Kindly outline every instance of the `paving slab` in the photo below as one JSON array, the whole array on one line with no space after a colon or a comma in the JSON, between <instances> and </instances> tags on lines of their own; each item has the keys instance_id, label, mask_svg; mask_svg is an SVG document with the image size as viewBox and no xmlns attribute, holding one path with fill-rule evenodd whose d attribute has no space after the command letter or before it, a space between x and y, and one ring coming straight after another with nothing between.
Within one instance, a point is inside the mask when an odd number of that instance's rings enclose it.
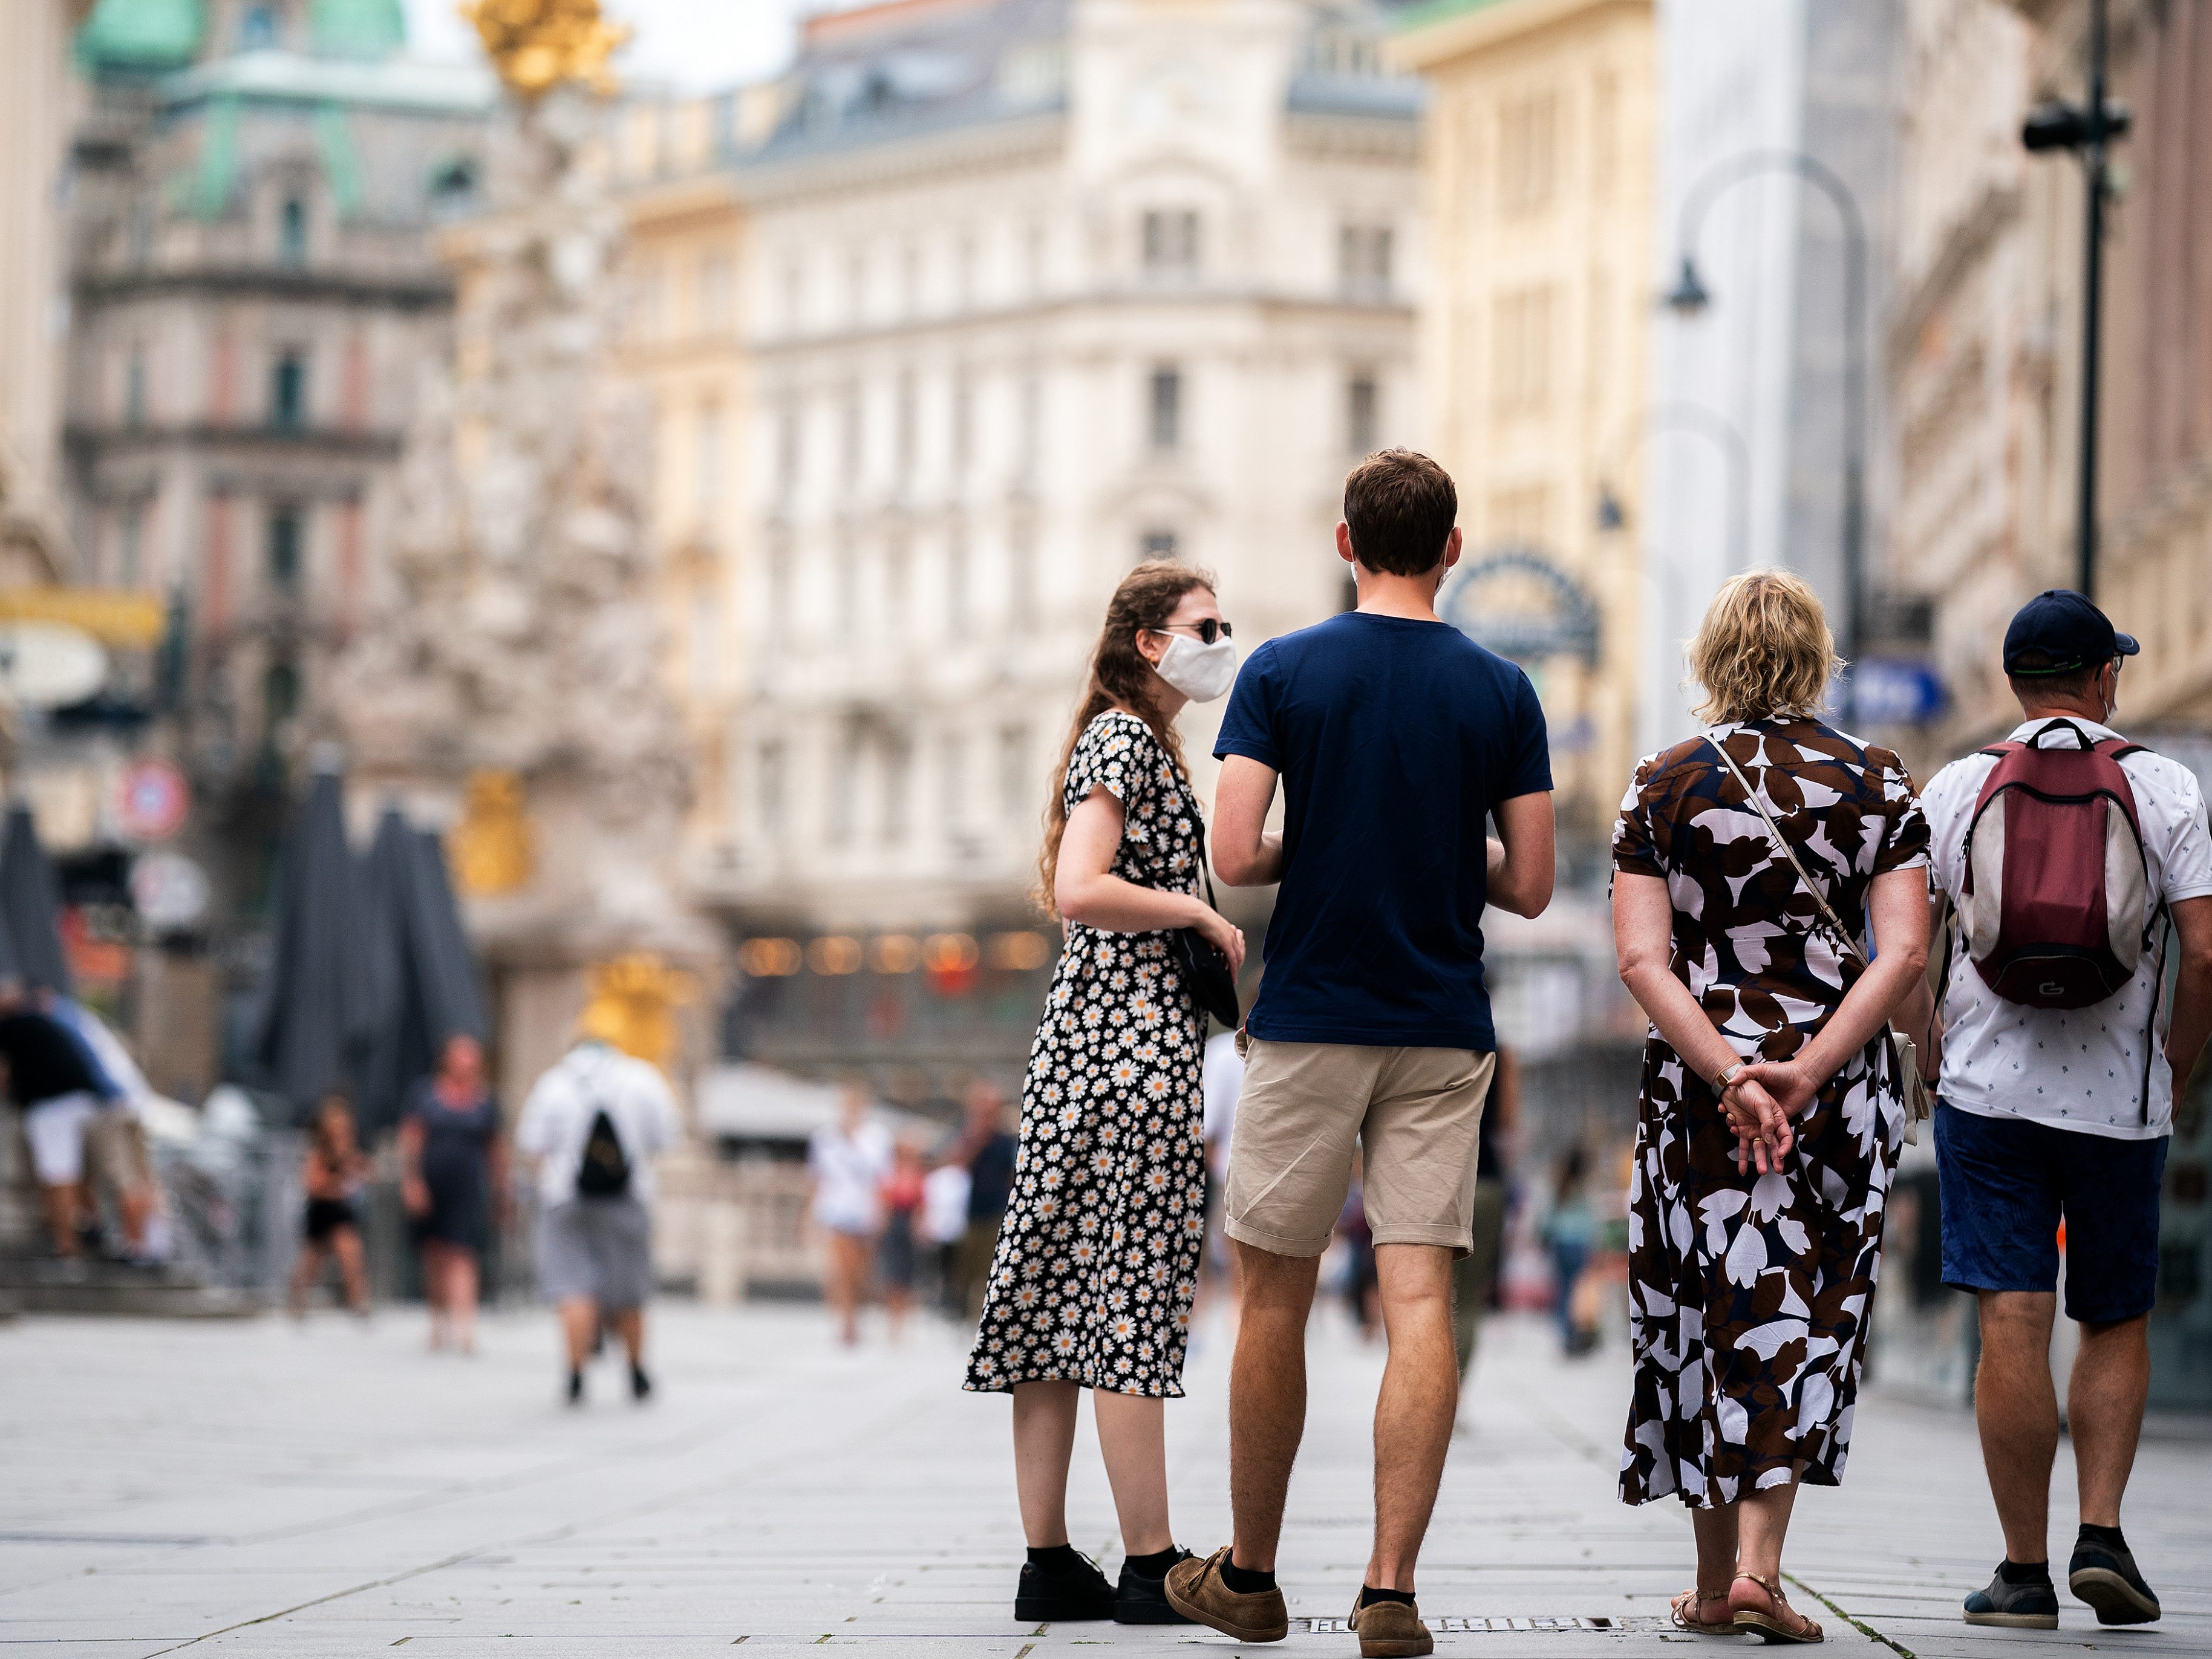
<instances>
[{"instance_id":1,"label":"paving slab","mask_svg":"<svg viewBox=\"0 0 2212 1659\"><path fill-rule=\"evenodd\" d=\"M1007 1401L961 1394L961 1341L934 1324L850 1352L832 1344L818 1310L666 1305L654 1310L655 1400L631 1406L617 1364L599 1366L581 1411L559 1403L551 1318L534 1310L490 1317L477 1358L426 1353L419 1316L205 1325L37 1317L0 1328L0 1372L10 1379L0 1439L0 1654L146 1656L196 1650L289 1656L521 1652L534 1659L856 1649L883 1655L1020 1659L1087 1651L1267 1652L1189 1627L1022 1626L1008 1616L1023 1546L1012 1494ZM1669 1501L1629 1510L1613 1498L1627 1384L1622 1344L1567 1362L1542 1321L1504 1319L1488 1328L1421 1569L1422 1604L1443 1652L1497 1659L1588 1659L1682 1643L1747 1647L1749 1638L1687 1637L1664 1627L1667 1598L1691 1576L1686 1513ZM2147 1441L2130 1499L2129 1533L2168 1611L2157 1627L2108 1631L2069 1600L2057 1632L1976 1631L1958 1621L1958 1603L2002 1553L1968 1416L1873 1394L1863 1401L1844 1486L1801 1498L1789 1558L1799 1598L1839 1649L1938 1659L2089 1651L2212 1656L2212 1439ZM1383 1357L1330 1307L1317 1320L1310 1350L1310 1416L1279 1566L1293 1618L1284 1656L1355 1654L1344 1623L1368 1553L1370 1417ZM1168 1407L1170 1474L1180 1539L1202 1550L1225 1538L1226 1310L1202 1311L1182 1401ZM1075 1541L1110 1565L1120 1553L1097 1458L1080 1441L1070 1502ZM2059 1503L2053 1537L2063 1547L2071 1507Z\"/></svg>"}]
</instances>

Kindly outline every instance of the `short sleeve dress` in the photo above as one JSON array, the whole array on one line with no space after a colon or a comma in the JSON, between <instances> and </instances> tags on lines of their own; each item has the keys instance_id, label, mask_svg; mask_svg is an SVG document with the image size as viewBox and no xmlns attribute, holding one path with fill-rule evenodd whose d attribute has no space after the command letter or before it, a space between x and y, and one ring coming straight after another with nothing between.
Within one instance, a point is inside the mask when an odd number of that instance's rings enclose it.
<instances>
[{"instance_id":1,"label":"short sleeve dress","mask_svg":"<svg viewBox=\"0 0 2212 1659\"><path fill-rule=\"evenodd\" d=\"M465 1107L452 1108L440 1098L434 1079L419 1079L403 1108L402 1117L419 1121L423 1134L419 1168L430 1200L429 1212L414 1223L416 1242L452 1244L480 1255L488 1248L491 1188L489 1164L491 1147L499 1133L501 1116L497 1101L487 1092Z\"/></svg>"},{"instance_id":2,"label":"short sleeve dress","mask_svg":"<svg viewBox=\"0 0 2212 1659\"><path fill-rule=\"evenodd\" d=\"M1886 1198L1905 1121L1902 1087L1880 1036L1832 1078L1796 1125L1796 1145L1778 1173L1737 1172L1735 1146L1713 1091L1654 1030L1646 1042L1631 1189L1629 1297L1634 1383L1619 1489L1632 1504L1675 1493L1692 1508L1729 1504L1753 1490L1787 1483L1801 1460L1806 1483L1835 1485L1843 1473L1876 1281ZM1817 1034L1862 971L1819 925L1816 907L1712 745L1700 737L1642 761L1623 805L1613 843L1615 871L1665 878L1673 905L1673 968L1740 1055L1784 1060ZM1863 942L1869 890L1875 875L1927 865L1929 835L1899 758L1808 719L1777 719L1715 728L1839 919Z\"/></svg>"},{"instance_id":3,"label":"short sleeve dress","mask_svg":"<svg viewBox=\"0 0 2212 1659\"><path fill-rule=\"evenodd\" d=\"M1126 1394L1178 1398L1203 1228L1203 1121L1201 1018L1164 933L1117 933L1071 921L1024 1077L1014 1185L997 1245L964 1387L1000 1393L1024 1382L1056 1380ZM1139 884L1194 895L1200 882L1205 829L1196 798L1176 762L1141 718L1110 708L1090 722L1072 754L1062 797L1070 812L1099 787L1121 800L1126 826L1111 872Z\"/></svg>"}]
</instances>

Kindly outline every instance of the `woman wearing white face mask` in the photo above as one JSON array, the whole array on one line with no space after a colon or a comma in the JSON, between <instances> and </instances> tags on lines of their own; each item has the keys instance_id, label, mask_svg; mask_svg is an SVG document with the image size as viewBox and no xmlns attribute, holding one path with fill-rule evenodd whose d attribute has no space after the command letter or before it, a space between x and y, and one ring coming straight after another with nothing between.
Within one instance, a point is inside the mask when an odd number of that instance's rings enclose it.
<instances>
[{"instance_id":1,"label":"woman wearing white face mask","mask_svg":"<svg viewBox=\"0 0 2212 1659\"><path fill-rule=\"evenodd\" d=\"M1179 1395L1203 1230L1202 1017L1173 946L1175 930L1194 928L1238 971L1244 937L1201 897L1205 826L1171 722L1188 701L1220 697L1234 679L1235 657L1208 574L1182 565L1154 561L1132 569L1112 598L1048 808L1040 895L1066 922L1066 937L1024 1085L1018 1167L965 1384L969 1390L1012 1393L1018 1492L1030 1552L1016 1595L1016 1618L1024 1622L1111 1618L1124 1623L1181 1623L1161 1589L1167 1568L1182 1558L1169 1526L1162 1400ZM1092 1389L1098 1435L1119 1516L1126 1555L1118 1589L1070 1546L1064 1504L1080 1389Z\"/></svg>"}]
</instances>

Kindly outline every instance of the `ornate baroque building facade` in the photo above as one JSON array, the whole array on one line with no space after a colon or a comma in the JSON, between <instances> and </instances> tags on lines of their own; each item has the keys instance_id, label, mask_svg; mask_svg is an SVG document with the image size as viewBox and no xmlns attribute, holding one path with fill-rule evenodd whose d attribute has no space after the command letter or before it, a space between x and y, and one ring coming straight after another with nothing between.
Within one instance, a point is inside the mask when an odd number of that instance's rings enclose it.
<instances>
[{"instance_id":1,"label":"ornate baroque building facade","mask_svg":"<svg viewBox=\"0 0 2212 1659\"><path fill-rule=\"evenodd\" d=\"M615 148L653 215L678 212L684 133L697 130L735 192L738 220L714 235L639 236L632 252L632 353L659 375L659 523L672 606L690 618L676 668L722 736L690 835L693 889L744 941L734 1046L802 1065L896 1054L943 1066L1019 1064L1048 946L1028 896L1045 793L1106 595L1141 558L1173 556L1214 569L1242 645L1320 619L1346 601L1331 540L1343 471L1360 452L1417 436L1412 272L1417 268L1416 84L1381 67L1382 13L1294 0L908 0L811 19L793 70L762 94L633 120ZM1191 711L1184 735L1206 796L1214 708Z\"/></svg>"}]
</instances>

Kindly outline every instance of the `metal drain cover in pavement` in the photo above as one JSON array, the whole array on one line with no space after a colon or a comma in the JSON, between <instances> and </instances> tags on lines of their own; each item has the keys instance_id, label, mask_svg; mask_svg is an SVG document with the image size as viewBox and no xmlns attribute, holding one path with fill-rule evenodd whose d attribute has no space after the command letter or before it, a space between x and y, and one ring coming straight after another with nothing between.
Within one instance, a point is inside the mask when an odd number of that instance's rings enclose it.
<instances>
[{"instance_id":1,"label":"metal drain cover in pavement","mask_svg":"<svg viewBox=\"0 0 2212 1659\"><path fill-rule=\"evenodd\" d=\"M1669 1629L1668 1620L1653 1616L1533 1617L1500 1617L1480 1618L1430 1617L1424 1620L1433 1633L1503 1632L1644 1632ZM1311 1634L1346 1633L1352 1630L1348 1620L1334 1618L1293 1619L1292 1625Z\"/></svg>"}]
</instances>

